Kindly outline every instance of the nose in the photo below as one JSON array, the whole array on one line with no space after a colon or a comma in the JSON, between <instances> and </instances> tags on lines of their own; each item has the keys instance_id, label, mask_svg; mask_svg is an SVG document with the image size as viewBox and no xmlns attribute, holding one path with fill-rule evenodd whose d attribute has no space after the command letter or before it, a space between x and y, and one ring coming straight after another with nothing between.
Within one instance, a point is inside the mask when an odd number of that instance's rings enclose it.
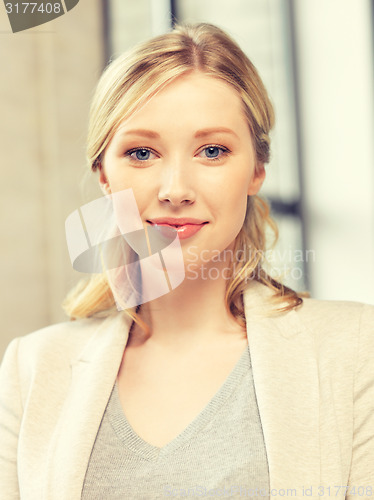
<instances>
[{"instance_id":1,"label":"nose","mask_svg":"<svg viewBox=\"0 0 374 500\"><path fill-rule=\"evenodd\" d=\"M160 182L158 196L160 202L167 202L174 206L178 206L182 204L190 204L194 202L196 198L196 194L191 184L192 180L191 171L188 171L187 164L183 164L179 161L174 161L167 165L164 165L160 179Z\"/></svg>"}]
</instances>

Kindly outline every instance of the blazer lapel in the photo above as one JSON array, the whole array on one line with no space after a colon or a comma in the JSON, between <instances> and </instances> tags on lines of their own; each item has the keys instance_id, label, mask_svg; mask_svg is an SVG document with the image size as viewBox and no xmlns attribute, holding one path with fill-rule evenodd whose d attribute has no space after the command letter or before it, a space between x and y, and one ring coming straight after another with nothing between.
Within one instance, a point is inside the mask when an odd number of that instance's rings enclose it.
<instances>
[{"instance_id":1,"label":"blazer lapel","mask_svg":"<svg viewBox=\"0 0 374 500\"><path fill-rule=\"evenodd\" d=\"M247 326L247 333L252 365L255 390L268 458L270 482L270 490L275 489L277 497L283 494L278 490L293 490L284 494L300 497L318 498L318 486L320 482L319 388L318 369L312 337L300 323L295 310L270 317L264 305L269 289L253 281L244 295L244 301Z\"/></svg>"},{"instance_id":2,"label":"blazer lapel","mask_svg":"<svg viewBox=\"0 0 374 500\"><path fill-rule=\"evenodd\" d=\"M123 313L119 313L104 320L79 358L72 361L72 376L70 390L50 447L47 464L47 478L44 499L69 500L80 498L86 471L94 442L119 369L132 320Z\"/></svg>"}]
</instances>

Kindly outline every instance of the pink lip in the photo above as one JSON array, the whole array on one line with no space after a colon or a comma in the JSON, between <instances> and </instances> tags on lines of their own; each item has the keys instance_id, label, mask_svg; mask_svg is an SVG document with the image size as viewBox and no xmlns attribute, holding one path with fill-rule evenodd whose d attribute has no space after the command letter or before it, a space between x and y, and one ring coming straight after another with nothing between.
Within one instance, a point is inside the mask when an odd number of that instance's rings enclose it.
<instances>
[{"instance_id":1,"label":"pink lip","mask_svg":"<svg viewBox=\"0 0 374 500\"><path fill-rule=\"evenodd\" d=\"M181 219L165 218L163 219L153 219L150 223L159 230L162 235L168 238L175 238L175 233L177 233L180 239L186 239L192 236L198 232L207 222L199 221L196 224L197 219Z\"/></svg>"},{"instance_id":2,"label":"pink lip","mask_svg":"<svg viewBox=\"0 0 374 500\"><path fill-rule=\"evenodd\" d=\"M195 218L179 217L181 218L167 217L161 217L157 218L154 218L148 221L149 222L153 224L167 224L173 226L179 226L187 224L193 224L198 225L206 223L208 221L200 220Z\"/></svg>"}]
</instances>

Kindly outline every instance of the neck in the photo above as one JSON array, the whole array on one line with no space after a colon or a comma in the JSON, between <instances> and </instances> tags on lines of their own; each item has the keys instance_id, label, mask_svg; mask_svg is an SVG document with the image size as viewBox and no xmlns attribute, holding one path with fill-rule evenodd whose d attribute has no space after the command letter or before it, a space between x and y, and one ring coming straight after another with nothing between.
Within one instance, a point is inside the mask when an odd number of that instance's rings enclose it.
<instances>
[{"instance_id":1,"label":"neck","mask_svg":"<svg viewBox=\"0 0 374 500\"><path fill-rule=\"evenodd\" d=\"M233 316L228 311L225 304L225 295L227 279L224 272L215 272L214 276L218 275L217 279L209 278L209 268L205 267L203 272L193 276L187 275L181 284L168 293L156 299L142 304L138 313L142 319L148 324L151 333L148 337L140 327L134 325L132 332L132 338L141 343L151 341L169 348L178 349L186 349L198 345L205 345L220 341L227 342L228 334L241 340L246 339L246 329L240 326ZM228 266L222 262L219 271ZM217 269L216 262L213 268Z\"/></svg>"}]
</instances>

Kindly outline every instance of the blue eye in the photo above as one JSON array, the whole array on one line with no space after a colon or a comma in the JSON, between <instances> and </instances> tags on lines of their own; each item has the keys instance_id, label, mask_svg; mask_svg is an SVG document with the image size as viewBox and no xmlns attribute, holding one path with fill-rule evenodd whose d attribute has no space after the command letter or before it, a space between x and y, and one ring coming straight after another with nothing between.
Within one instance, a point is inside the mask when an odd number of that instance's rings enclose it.
<instances>
[{"instance_id":1,"label":"blue eye","mask_svg":"<svg viewBox=\"0 0 374 500\"><path fill-rule=\"evenodd\" d=\"M125 156L129 157L131 161L138 162L145 162L149 160L152 160L158 157L153 151L148 148L144 147L139 147L126 151ZM222 146L210 145L203 148L198 155L199 156L205 155L203 157L212 161L218 161L224 156L229 155L229 150Z\"/></svg>"},{"instance_id":2,"label":"blue eye","mask_svg":"<svg viewBox=\"0 0 374 500\"><path fill-rule=\"evenodd\" d=\"M216 146L210 146L204 150L206 154L207 158L216 158L219 154L220 148Z\"/></svg>"},{"instance_id":3,"label":"blue eye","mask_svg":"<svg viewBox=\"0 0 374 500\"><path fill-rule=\"evenodd\" d=\"M206 147L199 153L200 156L203 152L204 154L204 158L214 161L215 160L219 160L224 156L228 155L230 151L226 148L220 146L212 145L211 145Z\"/></svg>"},{"instance_id":4,"label":"blue eye","mask_svg":"<svg viewBox=\"0 0 374 500\"><path fill-rule=\"evenodd\" d=\"M132 155L135 154L135 158L134 159L142 161L144 160L148 160L150 157L151 151L147 149L143 148L141 148L131 151L129 151L129 155L132 159L133 158Z\"/></svg>"}]
</instances>

